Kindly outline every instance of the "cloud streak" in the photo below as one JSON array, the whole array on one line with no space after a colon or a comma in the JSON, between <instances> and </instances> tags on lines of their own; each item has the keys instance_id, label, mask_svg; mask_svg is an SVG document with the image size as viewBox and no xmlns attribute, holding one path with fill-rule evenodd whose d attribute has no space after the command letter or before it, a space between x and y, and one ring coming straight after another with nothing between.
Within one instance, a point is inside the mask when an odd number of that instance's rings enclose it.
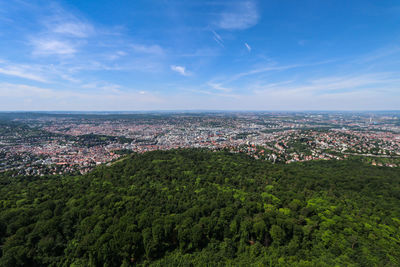
<instances>
[{"instance_id":1,"label":"cloud streak","mask_svg":"<svg viewBox=\"0 0 400 267\"><path fill-rule=\"evenodd\" d=\"M250 47L251 46L246 43L244 43L245 47L247 48L248 52L251 52L252 48Z\"/></svg>"},{"instance_id":2,"label":"cloud streak","mask_svg":"<svg viewBox=\"0 0 400 267\"><path fill-rule=\"evenodd\" d=\"M249 86L252 90L254 94L261 98L269 98L278 100L286 98L290 99L294 96L299 97L299 102L303 98L307 96L309 101L321 98L327 100L331 97L338 98L345 95L353 96L373 93L384 97L390 95L394 99L400 97L398 84L400 84L399 73L366 73L364 74L355 75L333 76L323 77L305 81L289 81L286 83L281 83L253 86ZM359 100L356 98L352 98L353 104L357 104ZM340 103L336 103L336 105L340 105Z\"/></svg>"},{"instance_id":3,"label":"cloud streak","mask_svg":"<svg viewBox=\"0 0 400 267\"><path fill-rule=\"evenodd\" d=\"M213 39L215 40L217 44L224 48L223 40L219 34L217 34L214 30L210 31L212 32L214 36Z\"/></svg>"},{"instance_id":4,"label":"cloud streak","mask_svg":"<svg viewBox=\"0 0 400 267\"><path fill-rule=\"evenodd\" d=\"M64 22L66 23L57 24L59 25L49 26L55 34L56 33L75 37L84 38L88 37L93 31L93 27L89 24L78 23L70 22Z\"/></svg>"},{"instance_id":5,"label":"cloud streak","mask_svg":"<svg viewBox=\"0 0 400 267\"><path fill-rule=\"evenodd\" d=\"M47 82L46 78L38 74L32 73L32 71L29 67L23 66L6 66L4 67L0 67L0 74L2 74L16 77L20 78L27 79L39 82Z\"/></svg>"},{"instance_id":6,"label":"cloud streak","mask_svg":"<svg viewBox=\"0 0 400 267\"><path fill-rule=\"evenodd\" d=\"M46 55L72 55L78 52L78 47L86 42L86 39L94 35L96 31L94 27L91 23L87 22L62 8L56 4L52 4L51 7L52 14L49 16L41 18L40 26L41 24L42 29L39 33L30 36L30 43L33 48L32 54L41 56Z\"/></svg>"},{"instance_id":7,"label":"cloud streak","mask_svg":"<svg viewBox=\"0 0 400 267\"><path fill-rule=\"evenodd\" d=\"M77 51L77 45L69 41L49 38L39 38L31 40L31 43L33 47L33 55L72 55L76 53Z\"/></svg>"},{"instance_id":8,"label":"cloud streak","mask_svg":"<svg viewBox=\"0 0 400 267\"><path fill-rule=\"evenodd\" d=\"M223 83L227 83L232 82L247 76L255 75L268 72L277 71L283 71L291 69L299 68L308 67L326 64L331 63L337 61L335 60L328 60L326 61L317 62L311 63L304 63L285 65L271 65L264 67L255 68L250 70L241 72L233 75L227 80Z\"/></svg>"},{"instance_id":9,"label":"cloud streak","mask_svg":"<svg viewBox=\"0 0 400 267\"><path fill-rule=\"evenodd\" d=\"M79 84L80 80L76 78L71 76L72 74L68 67L63 65L41 64L24 64L12 63L5 61L0 60L0 74L21 78L43 83L53 83L61 80L65 80L61 82L64 83L67 81Z\"/></svg>"},{"instance_id":10,"label":"cloud streak","mask_svg":"<svg viewBox=\"0 0 400 267\"><path fill-rule=\"evenodd\" d=\"M29 97L34 96L42 98L48 98L53 96L56 94L50 89L42 88L38 87L21 84L4 83L0 83L0 96L3 97L15 97L19 98L24 97ZM1 103L4 104L6 103Z\"/></svg>"},{"instance_id":11,"label":"cloud streak","mask_svg":"<svg viewBox=\"0 0 400 267\"><path fill-rule=\"evenodd\" d=\"M208 85L212 88L219 91L227 92L231 92L232 90L232 89L224 87L221 84L217 83L209 82Z\"/></svg>"},{"instance_id":12,"label":"cloud streak","mask_svg":"<svg viewBox=\"0 0 400 267\"><path fill-rule=\"evenodd\" d=\"M42 21L46 29L47 34L51 33L63 36L63 37L82 38L86 38L95 33L95 29L91 23L87 22L62 8L56 4L52 4L53 14Z\"/></svg>"},{"instance_id":13,"label":"cloud streak","mask_svg":"<svg viewBox=\"0 0 400 267\"><path fill-rule=\"evenodd\" d=\"M136 44L132 45L133 50L138 53L148 54L157 55L163 55L164 53L164 52L163 48L158 45L148 45L150 46L139 44Z\"/></svg>"},{"instance_id":14,"label":"cloud streak","mask_svg":"<svg viewBox=\"0 0 400 267\"><path fill-rule=\"evenodd\" d=\"M258 22L260 16L259 15L255 1L247 0L249 1L234 1L228 9L221 13L220 17L216 24L217 28L228 30L243 30L255 26Z\"/></svg>"},{"instance_id":15,"label":"cloud streak","mask_svg":"<svg viewBox=\"0 0 400 267\"><path fill-rule=\"evenodd\" d=\"M22 84L0 83L0 110L87 110L144 110L150 106L159 105L167 102L167 100L156 95L142 91L131 91L127 92L123 91L107 90L98 91L95 95L91 92L84 92L72 90L56 90L52 88L44 88ZM28 102L29 108L25 107Z\"/></svg>"},{"instance_id":16,"label":"cloud streak","mask_svg":"<svg viewBox=\"0 0 400 267\"><path fill-rule=\"evenodd\" d=\"M172 65L170 66L171 70L172 70L184 76L189 76L189 73L187 72L185 67L184 66Z\"/></svg>"}]
</instances>

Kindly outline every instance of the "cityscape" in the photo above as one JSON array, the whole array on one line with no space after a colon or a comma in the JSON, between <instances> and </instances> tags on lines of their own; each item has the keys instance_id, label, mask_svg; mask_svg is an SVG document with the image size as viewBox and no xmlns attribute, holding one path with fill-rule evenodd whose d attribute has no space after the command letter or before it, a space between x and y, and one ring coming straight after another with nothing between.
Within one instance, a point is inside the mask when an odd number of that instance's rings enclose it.
<instances>
[{"instance_id":1,"label":"cityscape","mask_svg":"<svg viewBox=\"0 0 400 267\"><path fill-rule=\"evenodd\" d=\"M374 166L400 167L400 114L395 112L365 112L361 113L341 112L206 112L153 113L149 112L138 114L77 114L47 113L2 113L0 144L0 172L10 171L16 175L36 175L74 173L86 173L98 165L105 164L109 165L130 153L143 153L148 151L187 148L201 148L211 150L226 150L233 153L242 152L260 160L266 160L279 164L315 160L340 160L350 157L358 157Z\"/></svg>"},{"instance_id":2,"label":"cityscape","mask_svg":"<svg viewBox=\"0 0 400 267\"><path fill-rule=\"evenodd\" d=\"M400 0L356 0L314 1L230 0L184 1L180 0L130 1L0 0L0 267L50 266L77 267L244 266L305 267L328 266L400 266Z\"/></svg>"}]
</instances>

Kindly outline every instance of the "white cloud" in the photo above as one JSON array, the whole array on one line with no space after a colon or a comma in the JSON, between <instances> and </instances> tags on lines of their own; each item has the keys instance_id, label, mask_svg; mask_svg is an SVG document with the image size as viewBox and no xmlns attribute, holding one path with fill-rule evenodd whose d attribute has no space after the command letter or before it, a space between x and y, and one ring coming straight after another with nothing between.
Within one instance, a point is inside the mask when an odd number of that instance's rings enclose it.
<instances>
[{"instance_id":1,"label":"white cloud","mask_svg":"<svg viewBox=\"0 0 400 267\"><path fill-rule=\"evenodd\" d=\"M223 40L220 35L216 33L216 32L212 30L213 35L214 35L213 39L222 47L224 47Z\"/></svg>"},{"instance_id":2,"label":"white cloud","mask_svg":"<svg viewBox=\"0 0 400 267\"><path fill-rule=\"evenodd\" d=\"M30 68L26 66L18 66L8 65L10 66L0 67L0 73L6 75L13 76L26 79L32 80L40 82L47 82L46 78L45 78L39 74L36 74L32 72L31 68Z\"/></svg>"},{"instance_id":3,"label":"white cloud","mask_svg":"<svg viewBox=\"0 0 400 267\"><path fill-rule=\"evenodd\" d=\"M259 15L255 1L249 0L247 1L243 1L233 2L230 8L226 11L221 14L216 26L222 29L231 30L241 30L249 28L257 24L259 19Z\"/></svg>"},{"instance_id":4,"label":"white cloud","mask_svg":"<svg viewBox=\"0 0 400 267\"><path fill-rule=\"evenodd\" d=\"M128 55L129 54L125 52L120 50L121 51L117 51L106 56L107 59L111 60L115 60L117 59Z\"/></svg>"},{"instance_id":5,"label":"white cloud","mask_svg":"<svg viewBox=\"0 0 400 267\"><path fill-rule=\"evenodd\" d=\"M205 90L201 90L195 89L197 90L191 90L191 92L203 94L213 96L228 98L232 98L239 99L241 96L235 94L223 93L218 93ZM216 108L219 109L221 108Z\"/></svg>"},{"instance_id":6,"label":"white cloud","mask_svg":"<svg viewBox=\"0 0 400 267\"><path fill-rule=\"evenodd\" d=\"M371 62L378 62L383 59L397 55L400 53L400 47L398 46L389 46L374 51L370 53L361 56L355 59L352 63L361 64L363 64ZM387 61L383 63L387 64Z\"/></svg>"},{"instance_id":7,"label":"white cloud","mask_svg":"<svg viewBox=\"0 0 400 267\"><path fill-rule=\"evenodd\" d=\"M225 92L230 92L233 91L229 88L223 87L220 83L216 83L210 82L207 84L214 89L217 90Z\"/></svg>"},{"instance_id":8,"label":"white cloud","mask_svg":"<svg viewBox=\"0 0 400 267\"><path fill-rule=\"evenodd\" d=\"M252 49L253 48L249 47L251 46L246 43L244 43L245 46L250 53Z\"/></svg>"},{"instance_id":9,"label":"white cloud","mask_svg":"<svg viewBox=\"0 0 400 267\"><path fill-rule=\"evenodd\" d=\"M248 104L251 99L255 109L274 110L367 110L398 109L398 105L399 97L394 97L393 94L389 94L371 89L365 89L367 90L335 93L317 94L315 92L307 91L303 92L299 91L282 90L264 91L257 92L255 95L243 98L243 102Z\"/></svg>"},{"instance_id":10,"label":"white cloud","mask_svg":"<svg viewBox=\"0 0 400 267\"><path fill-rule=\"evenodd\" d=\"M55 33L72 36L75 37L84 38L89 36L93 31L93 27L89 24L87 24L79 22L65 22L60 24L52 25L48 25L49 28Z\"/></svg>"},{"instance_id":11,"label":"white cloud","mask_svg":"<svg viewBox=\"0 0 400 267\"><path fill-rule=\"evenodd\" d=\"M95 89L97 90L96 93L100 92L98 90L104 91L105 92L116 93L120 93L121 86L120 85L107 82L93 82L95 83L90 83L82 85L81 87L87 89Z\"/></svg>"},{"instance_id":12,"label":"white cloud","mask_svg":"<svg viewBox=\"0 0 400 267\"><path fill-rule=\"evenodd\" d=\"M318 98L326 102L323 103L341 108L341 101L329 103L329 99L338 99L347 95L353 102L354 106L361 106L361 102L353 96L360 96L364 94L375 94L387 98L390 94L393 99L399 98L398 85L400 81L397 74L379 73L369 74L326 77L305 81L301 81L295 82L291 81L286 84L278 84L257 85L252 88L254 93L261 98L275 99L280 102L283 99L298 99L298 103L304 107L308 107L312 101L318 102ZM351 102L346 100L347 104ZM367 105L364 109L368 109Z\"/></svg>"},{"instance_id":13,"label":"white cloud","mask_svg":"<svg viewBox=\"0 0 400 267\"><path fill-rule=\"evenodd\" d=\"M340 92L343 90L351 91L364 90L368 90L371 88L375 88L375 91L380 91L388 86L392 87L394 85L398 84L400 81L398 74L382 73L368 73L368 74L325 77L317 79L312 80L307 82L303 85L298 85L291 88L286 88L286 90L290 90L292 92L304 92L308 91L312 92L316 92L319 94L327 94L325 93L333 94L336 92Z\"/></svg>"},{"instance_id":14,"label":"white cloud","mask_svg":"<svg viewBox=\"0 0 400 267\"><path fill-rule=\"evenodd\" d=\"M52 90L33 86L30 86L22 84L0 83L0 96L3 97L14 97L12 98L29 97L34 96L43 98L47 98L53 96L54 96L54 92Z\"/></svg>"},{"instance_id":15,"label":"white cloud","mask_svg":"<svg viewBox=\"0 0 400 267\"><path fill-rule=\"evenodd\" d=\"M154 94L143 91L124 91L102 90L95 93L72 90L58 90L47 88L43 88L21 84L0 83L0 110L90 110L141 110L150 109L147 107L168 103L167 99L158 96Z\"/></svg>"},{"instance_id":16,"label":"white cloud","mask_svg":"<svg viewBox=\"0 0 400 267\"><path fill-rule=\"evenodd\" d=\"M148 46L139 44L135 44L131 46L135 52L140 53L149 54L160 55L164 54L164 50L158 45L152 45Z\"/></svg>"},{"instance_id":17,"label":"white cloud","mask_svg":"<svg viewBox=\"0 0 400 267\"><path fill-rule=\"evenodd\" d=\"M189 75L184 66L171 65L170 67L172 68L170 69L184 76L188 76Z\"/></svg>"},{"instance_id":18,"label":"white cloud","mask_svg":"<svg viewBox=\"0 0 400 267\"><path fill-rule=\"evenodd\" d=\"M56 82L60 79L64 80L63 83L67 81L75 83L79 83L81 81L75 77L71 76L71 72L67 67L62 65L44 64L27 64L13 63L6 61L0 60L0 74L17 77L39 82L48 83Z\"/></svg>"},{"instance_id":19,"label":"white cloud","mask_svg":"<svg viewBox=\"0 0 400 267\"><path fill-rule=\"evenodd\" d=\"M33 47L33 55L71 55L76 53L79 46L85 43L85 39L89 37L95 33L95 29L93 25L83 19L79 18L72 13L65 10L57 4L51 4L51 11L49 11L50 15L45 17L40 18L40 23L42 27L41 31L30 37L30 43Z\"/></svg>"},{"instance_id":20,"label":"white cloud","mask_svg":"<svg viewBox=\"0 0 400 267\"><path fill-rule=\"evenodd\" d=\"M124 56L128 54L127 53L123 51L117 51L116 54L120 56Z\"/></svg>"},{"instance_id":21,"label":"white cloud","mask_svg":"<svg viewBox=\"0 0 400 267\"><path fill-rule=\"evenodd\" d=\"M81 81L82 80L73 77L67 74L63 73L59 73L59 71L56 71L55 74L58 75L59 75L59 77L66 81L68 81L74 83L80 83Z\"/></svg>"},{"instance_id":22,"label":"white cloud","mask_svg":"<svg viewBox=\"0 0 400 267\"><path fill-rule=\"evenodd\" d=\"M212 31L212 32L217 40L221 42L223 42L223 41L222 37L213 30Z\"/></svg>"},{"instance_id":23,"label":"white cloud","mask_svg":"<svg viewBox=\"0 0 400 267\"><path fill-rule=\"evenodd\" d=\"M52 4L52 15L46 18L43 18L43 23L46 29L46 34L53 33L65 37L86 38L96 32L92 24L66 10L57 4Z\"/></svg>"},{"instance_id":24,"label":"white cloud","mask_svg":"<svg viewBox=\"0 0 400 267\"><path fill-rule=\"evenodd\" d=\"M33 53L35 55L71 55L76 53L77 51L76 46L77 45L70 42L71 41L52 39L43 38L39 38L37 39L33 39L31 42L34 48Z\"/></svg>"},{"instance_id":25,"label":"white cloud","mask_svg":"<svg viewBox=\"0 0 400 267\"><path fill-rule=\"evenodd\" d=\"M328 60L326 61L325 61L310 63L295 64L289 65L269 65L265 67L261 67L238 73L232 76L227 80L224 82L227 83L252 75L260 74L273 71L283 71L291 69L299 68L308 67L326 64L336 61L334 60Z\"/></svg>"},{"instance_id":26,"label":"white cloud","mask_svg":"<svg viewBox=\"0 0 400 267\"><path fill-rule=\"evenodd\" d=\"M286 70L294 68L301 67L305 66L306 65L297 64L299 65L293 64L295 65L279 66L270 66L258 68L243 72L237 74L232 76L227 82L231 82L247 76L258 74L271 71L279 71Z\"/></svg>"}]
</instances>

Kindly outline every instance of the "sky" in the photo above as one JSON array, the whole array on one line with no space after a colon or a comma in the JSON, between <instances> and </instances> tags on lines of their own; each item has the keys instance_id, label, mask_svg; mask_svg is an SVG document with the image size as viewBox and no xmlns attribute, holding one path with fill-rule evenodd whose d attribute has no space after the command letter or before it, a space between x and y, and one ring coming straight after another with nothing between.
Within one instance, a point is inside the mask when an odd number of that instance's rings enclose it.
<instances>
[{"instance_id":1,"label":"sky","mask_svg":"<svg viewBox=\"0 0 400 267\"><path fill-rule=\"evenodd\" d=\"M396 0L359 1L335 0L241 0L197 0L123 0L119 1L93 0L46 1L0 0L0 111L106 111L184 110L400 110L400 2Z\"/></svg>"}]
</instances>

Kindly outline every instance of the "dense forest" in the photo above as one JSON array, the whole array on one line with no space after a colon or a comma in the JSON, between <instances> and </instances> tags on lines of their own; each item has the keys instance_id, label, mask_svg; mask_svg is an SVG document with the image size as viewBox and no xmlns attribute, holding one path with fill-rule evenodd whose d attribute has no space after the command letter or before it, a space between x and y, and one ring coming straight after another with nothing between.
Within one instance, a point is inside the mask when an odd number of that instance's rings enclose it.
<instances>
[{"instance_id":1,"label":"dense forest","mask_svg":"<svg viewBox=\"0 0 400 267\"><path fill-rule=\"evenodd\" d=\"M9 177L4 173L0 179L0 266L130 266L134 265L175 266L219 265L262 266L400 266L400 169L370 166L358 160L334 161L317 161L285 165L256 160L239 153L215 152L192 150L157 151L130 155L108 167L104 165L83 176Z\"/></svg>"}]
</instances>

